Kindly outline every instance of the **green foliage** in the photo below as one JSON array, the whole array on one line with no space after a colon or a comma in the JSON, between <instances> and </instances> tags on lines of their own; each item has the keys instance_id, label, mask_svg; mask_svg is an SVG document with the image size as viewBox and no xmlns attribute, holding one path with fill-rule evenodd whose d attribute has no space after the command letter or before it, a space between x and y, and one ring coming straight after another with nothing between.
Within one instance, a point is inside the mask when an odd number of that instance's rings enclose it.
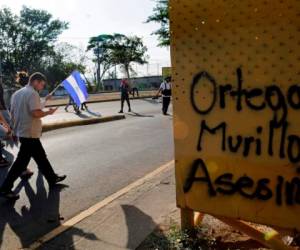
<instances>
[{"instance_id":1,"label":"green foliage","mask_svg":"<svg viewBox=\"0 0 300 250\"><path fill-rule=\"evenodd\" d=\"M208 236L207 230L203 227L197 227L194 231L190 232L186 231L182 231L176 222L170 221L170 226L167 231L156 231L149 236L145 241L138 249L141 250L147 249L148 250L198 250L196 249L203 250L212 250L219 249L216 246L216 242L214 238Z\"/></svg>"},{"instance_id":2,"label":"green foliage","mask_svg":"<svg viewBox=\"0 0 300 250\"><path fill-rule=\"evenodd\" d=\"M115 34L113 39L107 46L109 53L109 59L113 65L121 65L124 69L128 78L130 78L131 63L143 64L147 63L147 57L146 53L148 48L143 44L142 38L136 36L132 36L128 37L124 35L120 34Z\"/></svg>"},{"instance_id":3,"label":"green foliage","mask_svg":"<svg viewBox=\"0 0 300 250\"><path fill-rule=\"evenodd\" d=\"M50 91L58 84L68 77L74 70L77 70L84 74L86 70L85 63L86 59L86 54L79 48L67 43L60 43L55 46L54 54L47 58L48 64L42 69L39 71L43 71L47 77L49 84Z\"/></svg>"},{"instance_id":4,"label":"green foliage","mask_svg":"<svg viewBox=\"0 0 300 250\"><path fill-rule=\"evenodd\" d=\"M100 65L102 65L102 70L101 74L99 73L100 79L100 82L106 72L113 66L119 65L123 68L128 78L130 78L131 64L134 63L143 64L147 62L147 58L146 51L147 53L147 48L143 43L142 39L136 36L128 37L122 34L114 34L112 35L105 34L90 38L89 44L86 50L93 50L96 60L98 67L100 73Z\"/></svg>"},{"instance_id":5,"label":"green foliage","mask_svg":"<svg viewBox=\"0 0 300 250\"><path fill-rule=\"evenodd\" d=\"M97 88L98 90L102 87L103 90L103 86L100 86L103 77L106 72L113 66L110 60L109 59L109 52L107 48L107 44L108 44L113 40L114 36L106 34L103 34L98 36L90 38L87 48L88 51L91 50L93 51L95 58L94 62L95 61L97 65ZM100 71L101 67L102 65L102 71L101 69Z\"/></svg>"},{"instance_id":6,"label":"green foliage","mask_svg":"<svg viewBox=\"0 0 300 250\"><path fill-rule=\"evenodd\" d=\"M32 9L24 6L19 15L13 14L11 10L7 8L0 9L0 58L2 63L2 67L4 75L8 84L12 83L16 72L22 70L32 72L37 70L44 71L49 63L49 58L55 57L54 45L58 37L68 26L68 24L57 19L53 19L51 14L43 10Z\"/></svg>"},{"instance_id":7,"label":"green foliage","mask_svg":"<svg viewBox=\"0 0 300 250\"><path fill-rule=\"evenodd\" d=\"M56 55L56 60L54 64L52 64L45 69L45 74L49 83L49 88L50 90L55 88L55 86L56 86L69 76L74 70L77 70L83 73L85 72L85 66L83 65L68 61L67 62L63 61L63 59L60 55Z\"/></svg>"},{"instance_id":8,"label":"green foliage","mask_svg":"<svg viewBox=\"0 0 300 250\"><path fill-rule=\"evenodd\" d=\"M153 15L149 16L146 22L148 23L151 22L159 23L161 26L160 28L152 33L153 35L157 35L159 40L159 44L158 45L162 47L166 47L170 46L170 38L169 17L169 10L168 5L169 1L167 0L156 0L156 6L153 10Z\"/></svg>"}]
</instances>

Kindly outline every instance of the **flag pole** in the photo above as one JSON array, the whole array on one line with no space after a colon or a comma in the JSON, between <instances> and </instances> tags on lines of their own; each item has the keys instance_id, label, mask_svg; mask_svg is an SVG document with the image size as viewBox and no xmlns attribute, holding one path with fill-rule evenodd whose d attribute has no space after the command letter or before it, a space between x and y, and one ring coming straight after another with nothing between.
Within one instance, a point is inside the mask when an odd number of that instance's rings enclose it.
<instances>
[{"instance_id":1,"label":"flag pole","mask_svg":"<svg viewBox=\"0 0 300 250\"><path fill-rule=\"evenodd\" d=\"M54 89L55 90L53 90L48 94L52 96L55 92L62 84L62 83L58 84Z\"/></svg>"}]
</instances>

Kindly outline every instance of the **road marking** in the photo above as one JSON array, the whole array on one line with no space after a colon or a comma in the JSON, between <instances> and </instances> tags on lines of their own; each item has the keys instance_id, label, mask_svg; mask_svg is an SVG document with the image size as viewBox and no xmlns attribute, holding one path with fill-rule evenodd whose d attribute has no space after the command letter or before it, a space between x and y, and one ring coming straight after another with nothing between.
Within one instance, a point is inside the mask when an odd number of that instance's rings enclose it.
<instances>
[{"instance_id":1,"label":"road marking","mask_svg":"<svg viewBox=\"0 0 300 250\"><path fill-rule=\"evenodd\" d=\"M175 161L173 160L161 166L155 170L134 182L125 187L113 194L82 212L62 224L39 239L29 246L26 250L32 250L37 249L47 242L53 239L64 232L88 217L92 215L99 210L130 191L135 188L142 185L144 183L158 174L172 167Z\"/></svg>"}]
</instances>

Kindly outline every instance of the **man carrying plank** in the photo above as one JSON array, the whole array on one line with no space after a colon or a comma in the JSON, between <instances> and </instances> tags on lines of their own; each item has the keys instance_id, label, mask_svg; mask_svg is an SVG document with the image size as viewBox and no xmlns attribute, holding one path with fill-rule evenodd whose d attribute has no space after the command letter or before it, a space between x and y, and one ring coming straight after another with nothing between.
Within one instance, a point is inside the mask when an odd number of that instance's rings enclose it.
<instances>
[{"instance_id":1,"label":"man carrying plank","mask_svg":"<svg viewBox=\"0 0 300 250\"><path fill-rule=\"evenodd\" d=\"M40 141L40 139L42 132L42 125L41 118L53 114L58 108L43 111L43 106L41 103L40 97L38 92L44 89L46 82L46 77L40 73L35 73L30 76L28 85L19 90L12 96L11 105L11 112L14 132L17 137L19 137L20 143L20 149L18 155L9 172L0 190L0 196L9 199L15 200L19 199L19 195L14 193L12 190L15 180L26 170L31 158L32 157L36 162L39 169L46 179L50 187L64 180L66 176L60 176L55 173L48 159L44 149Z\"/></svg>"}]
</instances>

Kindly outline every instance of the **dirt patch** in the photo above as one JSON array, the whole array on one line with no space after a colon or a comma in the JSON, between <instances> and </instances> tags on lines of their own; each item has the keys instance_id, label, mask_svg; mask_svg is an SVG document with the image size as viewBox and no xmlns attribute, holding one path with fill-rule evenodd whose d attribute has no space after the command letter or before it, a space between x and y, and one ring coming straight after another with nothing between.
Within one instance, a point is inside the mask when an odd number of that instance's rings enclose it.
<instances>
[{"instance_id":1,"label":"dirt patch","mask_svg":"<svg viewBox=\"0 0 300 250\"><path fill-rule=\"evenodd\" d=\"M195 237L192 239L186 232L182 232L179 225L180 217L179 211L175 211L167 218L165 218L164 222L150 235L147 238L136 250L192 250L200 249L215 250L267 250L264 246L244 234L225 224L213 217L205 214L202 224L198 227L194 233ZM260 230L267 231L271 229L267 227L255 224L250 224ZM293 240L291 237L284 237L284 241L288 244L291 244ZM297 245L294 241L293 246Z\"/></svg>"}]
</instances>

